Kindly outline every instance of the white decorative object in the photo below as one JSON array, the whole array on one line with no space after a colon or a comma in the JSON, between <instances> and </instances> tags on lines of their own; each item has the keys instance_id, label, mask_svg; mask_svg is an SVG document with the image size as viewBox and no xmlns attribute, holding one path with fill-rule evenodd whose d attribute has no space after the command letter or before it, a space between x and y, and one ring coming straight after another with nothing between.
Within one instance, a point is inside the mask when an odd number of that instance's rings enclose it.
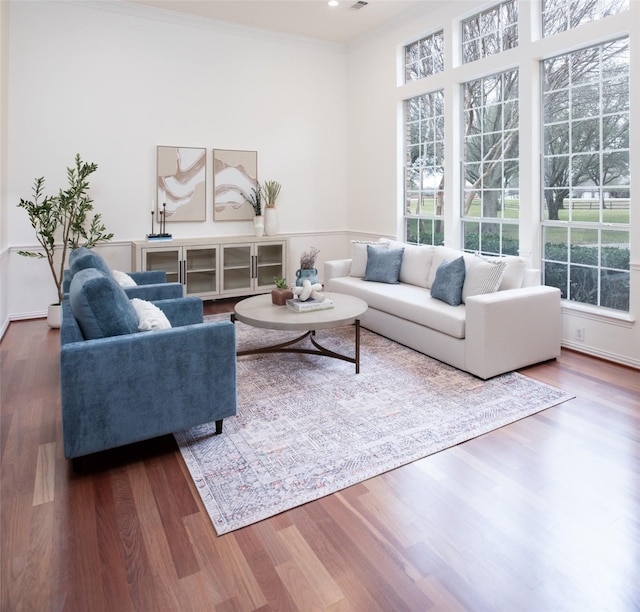
<instances>
[{"instance_id":1,"label":"white decorative object","mask_svg":"<svg viewBox=\"0 0 640 612\"><path fill-rule=\"evenodd\" d=\"M52 304L48 306L47 323L49 327L53 329L57 329L61 327L62 311L62 306L59 304Z\"/></svg>"},{"instance_id":2,"label":"white decorative object","mask_svg":"<svg viewBox=\"0 0 640 612\"><path fill-rule=\"evenodd\" d=\"M264 235L264 230L265 230L263 217L261 215L259 216L255 216L254 219L254 225L255 235L260 237Z\"/></svg>"},{"instance_id":3,"label":"white decorative object","mask_svg":"<svg viewBox=\"0 0 640 612\"><path fill-rule=\"evenodd\" d=\"M130 300L138 316L139 325L138 326L139 331L151 331L172 328L171 324L162 310L150 302L138 298L134 298Z\"/></svg>"},{"instance_id":4,"label":"white decorative object","mask_svg":"<svg viewBox=\"0 0 640 612\"><path fill-rule=\"evenodd\" d=\"M264 213L264 229L265 235L270 236L278 234L278 227L277 212L276 208L270 207L266 207Z\"/></svg>"},{"instance_id":5,"label":"white decorative object","mask_svg":"<svg viewBox=\"0 0 640 612\"><path fill-rule=\"evenodd\" d=\"M318 292L322 289L322 284L318 283L312 284L309 280L305 279L303 282L302 286L297 286L292 288L294 295L301 301L305 301L311 298L322 302L325 298L324 295Z\"/></svg>"},{"instance_id":6,"label":"white decorative object","mask_svg":"<svg viewBox=\"0 0 640 612\"><path fill-rule=\"evenodd\" d=\"M137 284L130 275L120 271L116 270L112 270L112 276L115 281L122 287L128 287L137 286Z\"/></svg>"}]
</instances>

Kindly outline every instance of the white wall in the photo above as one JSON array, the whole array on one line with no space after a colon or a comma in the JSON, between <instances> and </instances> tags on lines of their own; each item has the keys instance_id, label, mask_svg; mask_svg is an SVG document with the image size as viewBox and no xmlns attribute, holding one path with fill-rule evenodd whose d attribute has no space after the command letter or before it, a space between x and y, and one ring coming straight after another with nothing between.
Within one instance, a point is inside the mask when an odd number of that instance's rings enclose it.
<instances>
[{"instance_id":1,"label":"white wall","mask_svg":"<svg viewBox=\"0 0 640 612\"><path fill-rule=\"evenodd\" d=\"M8 305L6 285L8 277L8 252L7 248L8 240L7 199L8 159L7 153L8 103L9 22L9 3L0 2L0 337L2 337L8 323Z\"/></svg>"},{"instance_id":2,"label":"white wall","mask_svg":"<svg viewBox=\"0 0 640 612\"><path fill-rule=\"evenodd\" d=\"M418 94L421 84L398 85L398 68L403 45L441 26L447 30L447 72L430 80L433 88L444 87L448 100L454 100L460 83L477 75L473 64L453 69L459 19L487 3L457 1L431 13L427 4L404 23L350 47L347 54L339 47L168 15L162 12L107 3L10 2L9 132L1 134L9 149L8 186L2 214L8 242L0 246L4 275L0 272L0 320L43 314L55 291L44 264L18 257L17 247L34 245L33 233L16 201L29 193L34 177L44 175L52 189L64 185L65 169L77 152L100 165L90 190L116 240L100 249L111 264L123 266L129 256L128 241L149 232L150 202L154 194L155 146L161 144L257 150L260 179L278 179L284 186L279 204L280 232L293 234L289 274L295 269L298 255L311 245L321 248L320 260L346 256L348 235L402 235L402 185L399 141L402 99ZM629 316L566 305L563 309L563 344L640 368L640 206L632 210L632 308ZM539 249L535 126L523 127L533 147L523 147L522 167L531 169L528 177L521 175L530 192L521 199L521 250L530 263L536 264ZM458 132L447 131L447 200L455 203L446 212L447 244L458 245ZM207 222L171 224L175 236L250 234L250 223L213 223L211 209L211 174L209 166ZM632 2L631 13L616 20L584 27L600 36L640 21L640 2ZM631 66L632 104L640 99L640 32L630 32L633 58ZM632 112L632 176L640 176L640 131ZM519 67L531 78L524 89L534 96L535 61ZM532 27L531 2L520 2L523 26ZM447 104L447 125L455 125L455 104ZM575 328L585 327L585 342L575 342ZM488 59L482 67L489 73L499 61ZM514 66L519 64L518 51L511 51ZM523 103L536 106L534 98Z\"/></svg>"},{"instance_id":3,"label":"white wall","mask_svg":"<svg viewBox=\"0 0 640 612\"><path fill-rule=\"evenodd\" d=\"M76 153L99 167L91 179L91 195L109 230L115 232L114 242L103 250L111 261L129 261L128 240L143 238L150 230L151 198L155 197L156 145L206 146L208 155L207 222L167 224L175 237L252 234L252 222L212 222L211 148L258 150L259 180L276 179L284 185L278 203L280 233L332 233L346 228L346 59L343 47L232 27L114 3L10 2L9 151L7 210L10 276L3 289L8 291L8 315L13 318L41 314L56 295L45 263L18 257L17 247L35 245L33 231L23 210L15 206L21 197L30 196L34 177L44 176L51 192L66 185L66 167L72 164Z\"/></svg>"},{"instance_id":4,"label":"white wall","mask_svg":"<svg viewBox=\"0 0 640 612\"><path fill-rule=\"evenodd\" d=\"M640 2L632 2L630 13L593 23L551 39L533 41L521 34L520 48L463 66L456 60L461 19L486 6L486 2L451 2L436 11L429 11L428 3L401 27L350 48L348 60L349 188L349 229L402 237L402 177L401 120L403 100L427 91L444 88L446 100L445 150L447 163L445 178L445 201L449 203L445 211L446 244L460 246L460 221L459 164L461 159L460 118L460 83L505 69L504 62L519 68L522 116L534 117L533 122L522 121L520 137L522 143L520 164L521 208L520 233L520 254L534 267L539 267L540 247L539 219L540 186L539 173L540 128L534 119L539 116L538 60L562 52L566 46L577 48L588 45L591 40L628 34L631 39L631 104L637 104L640 99L640 30L630 28L631 24L640 23ZM640 206L632 208L631 255L631 312L627 314L566 303L563 307L563 342L566 346L640 368L640 228ZM404 85L399 77L403 46L439 29L445 30L445 72L425 80ZM640 177L640 131L637 127L639 112L631 112L631 177ZM526 0L519 3L521 33L536 31L537 5ZM585 341L576 341L576 328L585 328ZM633 193L640 189L634 182Z\"/></svg>"}]
</instances>

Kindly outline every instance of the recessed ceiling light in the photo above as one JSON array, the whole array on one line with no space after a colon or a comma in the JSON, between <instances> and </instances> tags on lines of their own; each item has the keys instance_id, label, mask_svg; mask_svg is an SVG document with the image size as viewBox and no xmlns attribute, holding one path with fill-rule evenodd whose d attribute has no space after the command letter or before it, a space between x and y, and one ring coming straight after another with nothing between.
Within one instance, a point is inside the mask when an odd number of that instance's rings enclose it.
<instances>
[{"instance_id":1,"label":"recessed ceiling light","mask_svg":"<svg viewBox=\"0 0 640 612\"><path fill-rule=\"evenodd\" d=\"M339 4L338 0L329 0L328 5L332 7L335 7L339 5Z\"/></svg>"}]
</instances>

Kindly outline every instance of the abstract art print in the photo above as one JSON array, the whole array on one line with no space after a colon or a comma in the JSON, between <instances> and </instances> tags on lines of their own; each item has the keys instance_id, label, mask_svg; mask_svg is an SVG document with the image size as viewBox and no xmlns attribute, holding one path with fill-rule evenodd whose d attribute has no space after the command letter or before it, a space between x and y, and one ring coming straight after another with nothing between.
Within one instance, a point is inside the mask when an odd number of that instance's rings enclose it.
<instances>
[{"instance_id":1,"label":"abstract art print","mask_svg":"<svg viewBox=\"0 0 640 612\"><path fill-rule=\"evenodd\" d=\"M166 221L206 221L206 148L157 146L157 194L158 212L163 211L163 204L166 215Z\"/></svg>"},{"instance_id":2,"label":"abstract art print","mask_svg":"<svg viewBox=\"0 0 640 612\"><path fill-rule=\"evenodd\" d=\"M244 195L249 196L257 184L257 151L213 149L214 204L214 221L227 221L250 220L255 216L252 206L245 200Z\"/></svg>"}]
</instances>

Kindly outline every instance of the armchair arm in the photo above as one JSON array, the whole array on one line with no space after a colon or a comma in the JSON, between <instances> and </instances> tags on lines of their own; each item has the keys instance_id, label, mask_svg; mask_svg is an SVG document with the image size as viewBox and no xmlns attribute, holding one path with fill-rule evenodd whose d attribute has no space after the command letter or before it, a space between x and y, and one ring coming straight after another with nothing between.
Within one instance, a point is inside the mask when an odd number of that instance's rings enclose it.
<instances>
[{"instance_id":1,"label":"armchair arm","mask_svg":"<svg viewBox=\"0 0 640 612\"><path fill-rule=\"evenodd\" d=\"M330 279L348 276L351 268L351 259L342 259L340 260L332 260L324 262L324 283L326 284Z\"/></svg>"},{"instance_id":2,"label":"armchair arm","mask_svg":"<svg viewBox=\"0 0 640 612\"><path fill-rule=\"evenodd\" d=\"M484 379L528 365L555 358L560 355L561 331L560 291L556 288L539 285L469 297L466 302L465 365L469 372Z\"/></svg>"},{"instance_id":3,"label":"armchair arm","mask_svg":"<svg viewBox=\"0 0 640 612\"><path fill-rule=\"evenodd\" d=\"M183 298L154 301L153 303L161 309L167 317L173 327L197 324L203 322L203 302L199 297L192 296Z\"/></svg>"},{"instance_id":4,"label":"armchair arm","mask_svg":"<svg viewBox=\"0 0 640 612\"><path fill-rule=\"evenodd\" d=\"M154 270L148 271L131 272L127 273L136 283L139 286L150 285L163 284L167 282L166 272L161 270ZM63 271L63 294L67 294L69 291L71 280L71 276L69 268ZM145 298L140 295L134 295L130 297L138 297L141 299L147 299L151 300L156 299L164 299L170 297L181 297L174 294L160 297L151 297ZM178 283L172 283L177 285Z\"/></svg>"},{"instance_id":5,"label":"armchair arm","mask_svg":"<svg viewBox=\"0 0 640 612\"><path fill-rule=\"evenodd\" d=\"M173 432L207 422L220 420L236 413L236 353L235 328L231 322L222 321L214 323L200 324L157 331L66 344L61 347L60 364L64 450L68 459Z\"/></svg>"},{"instance_id":6,"label":"armchair arm","mask_svg":"<svg viewBox=\"0 0 640 612\"><path fill-rule=\"evenodd\" d=\"M130 287L124 287L124 291L130 299L137 298L149 301L153 301L176 298L182 298L184 294L183 284L175 282L174 283L143 284Z\"/></svg>"},{"instance_id":7,"label":"armchair arm","mask_svg":"<svg viewBox=\"0 0 640 612\"><path fill-rule=\"evenodd\" d=\"M149 271L128 272L128 275L139 285L145 285L166 283L167 281L166 272L162 270L151 270Z\"/></svg>"}]
</instances>

